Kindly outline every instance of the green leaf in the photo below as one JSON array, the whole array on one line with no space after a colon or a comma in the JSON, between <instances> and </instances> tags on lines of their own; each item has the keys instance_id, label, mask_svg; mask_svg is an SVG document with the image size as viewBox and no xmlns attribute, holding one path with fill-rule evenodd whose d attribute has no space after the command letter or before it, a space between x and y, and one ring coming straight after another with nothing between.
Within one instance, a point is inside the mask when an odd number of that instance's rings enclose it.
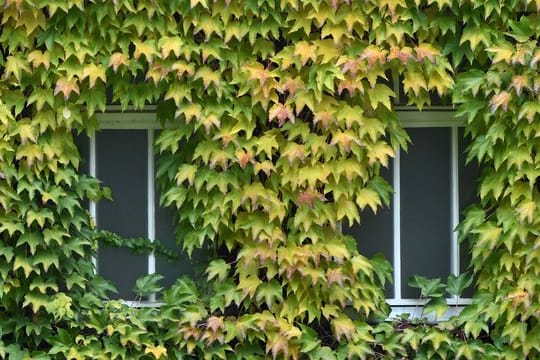
<instances>
[{"instance_id":1,"label":"green leaf","mask_svg":"<svg viewBox=\"0 0 540 360\"><path fill-rule=\"evenodd\" d=\"M283 301L283 294L282 285L276 280L274 279L269 282L263 283L259 286L257 290L256 301L261 303L264 298L265 303L271 310L276 301Z\"/></svg>"},{"instance_id":2,"label":"green leaf","mask_svg":"<svg viewBox=\"0 0 540 360\"><path fill-rule=\"evenodd\" d=\"M19 83L23 72L31 73L30 67L26 60L16 55L9 55L6 59L4 66L4 72L6 77L12 74Z\"/></svg>"},{"instance_id":3,"label":"green leaf","mask_svg":"<svg viewBox=\"0 0 540 360\"><path fill-rule=\"evenodd\" d=\"M429 300L424 307L423 313L428 314L434 312L437 318L438 318L444 315L448 309L448 305L445 299L441 297L434 297ZM439 341L440 339L436 340Z\"/></svg>"},{"instance_id":4,"label":"green leaf","mask_svg":"<svg viewBox=\"0 0 540 360\"><path fill-rule=\"evenodd\" d=\"M231 266L222 259L212 260L206 269L207 279L209 281L213 279L216 278L221 282L229 276Z\"/></svg>"},{"instance_id":5,"label":"green leaf","mask_svg":"<svg viewBox=\"0 0 540 360\"><path fill-rule=\"evenodd\" d=\"M136 280L135 287L133 288L133 292L138 295L144 297L149 296L152 294L157 293L163 290L163 287L158 284L164 277L163 275L156 273L151 274L140 277Z\"/></svg>"},{"instance_id":6,"label":"green leaf","mask_svg":"<svg viewBox=\"0 0 540 360\"><path fill-rule=\"evenodd\" d=\"M38 312L40 308L46 309L46 308L49 303L51 299L50 296L34 292L29 292L31 293L27 293L24 297L23 307L29 306L30 305L34 313Z\"/></svg>"},{"instance_id":7,"label":"green leaf","mask_svg":"<svg viewBox=\"0 0 540 360\"><path fill-rule=\"evenodd\" d=\"M463 273L458 276L452 274L448 277L446 291L451 295L457 296L461 296L464 290L472 284L473 279L474 278L467 273Z\"/></svg>"},{"instance_id":8,"label":"green leaf","mask_svg":"<svg viewBox=\"0 0 540 360\"><path fill-rule=\"evenodd\" d=\"M389 87L383 84L376 84L375 87L368 92L371 106L373 109L377 109L378 105L380 104L384 105L387 109L391 110L392 108L391 101L390 97L394 97L397 95Z\"/></svg>"},{"instance_id":9,"label":"green leaf","mask_svg":"<svg viewBox=\"0 0 540 360\"><path fill-rule=\"evenodd\" d=\"M408 285L415 288L419 288L421 292L421 296L426 298L437 297L442 297L444 294L445 285L442 283L440 278L431 279L418 275L414 275L409 279Z\"/></svg>"}]
</instances>

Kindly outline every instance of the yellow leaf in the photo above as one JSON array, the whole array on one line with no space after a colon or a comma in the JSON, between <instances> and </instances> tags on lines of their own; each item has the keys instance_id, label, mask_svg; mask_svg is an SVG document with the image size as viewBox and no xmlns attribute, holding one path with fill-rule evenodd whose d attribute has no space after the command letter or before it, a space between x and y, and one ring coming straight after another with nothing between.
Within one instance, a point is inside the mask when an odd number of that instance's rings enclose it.
<instances>
[{"instance_id":1,"label":"yellow leaf","mask_svg":"<svg viewBox=\"0 0 540 360\"><path fill-rule=\"evenodd\" d=\"M161 358L162 356L166 357L167 355L167 351L165 347L161 345L156 345L158 346L147 346L145 350L145 354L151 354L157 359Z\"/></svg>"},{"instance_id":2,"label":"yellow leaf","mask_svg":"<svg viewBox=\"0 0 540 360\"><path fill-rule=\"evenodd\" d=\"M172 37L162 37L158 42L158 46L161 50L162 58L167 58L172 51L176 57L180 57L182 50L183 40L178 36L174 36Z\"/></svg>"},{"instance_id":3,"label":"yellow leaf","mask_svg":"<svg viewBox=\"0 0 540 360\"><path fill-rule=\"evenodd\" d=\"M507 63L511 63L510 62L514 53L514 49L512 45L507 43L505 43L498 46L490 47L486 49L487 52L495 54L492 60L493 65L494 64L503 61Z\"/></svg>"},{"instance_id":4,"label":"yellow leaf","mask_svg":"<svg viewBox=\"0 0 540 360\"><path fill-rule=\"evenodd\" d=\"M138 59L143 55L145 56L146 60L150 63L152 62L155 51L155 42L150 40L145 42L138 40L133 41L134 46L135 44L134 59Z\"/></svg>"},{"instance_id":5,"label":"yellow leaf","mask_svg":"<svg viewBox=\"0 0 540 360\"><path fill-rule=\"evenodd\" d=\"M117 52L112 54L109 60L109 67L113 66L112 67L114 72L116 73L120 65L128 66L128 56L122 53Z\"/></svg>"},{"instance_id":6,"label":"yellow leaf","mask_svg":"<svg viewBox=\"0 0 540 360\"><path fill-rule=\"evenodd\" d=\"M529 224L533 222L534 218L534 213L536 208L536 204L535 201L529 200L525 201L523 201L517 206L516 211L520 220L520 222L524 222L526 219Z\"/></svg>"},{"instance_id":7,"label":"yellow leaf","mask_svg":"<svg viewBox=\"0 0 540 360\"><path fill-rule=\"evenodd\" d=\"M339 317L332 320L331 323L334 335L339 342L341 339L343 337L350 341L352 338L356 328L352 320L344 315L340 315Z\"/></svg>"},{"instance_id":8,"label":"yellow leaf","mask_svg":"<svg viewBox=\"0 0 540 360\"><path fill-rule=\"evenodd\" d=\"M32 63L32 68L36 68L42 65L48 70L50 67L50 55L48 51L43 52L39 50L33 50L28 56L28 61Z\"/></svg>"},{"instance_id":9,"label":"yellow leaf","mask_svg":"<svg viewBox=\"0 0 540 360\"><path fill-rule=\"evenodd\" d=\"M374 190L367 188L362 188L357 193L356 202L362 211L368 205L376 215L379 206L381 206L381 200L378 194Z\"/></svg>"},{"instance_id":10,"label":"yellow leaf","mask_svg":"<svg viewBox=\"0 0 540 360\"><path fill-rule=\"evenodd\" d=\"M295 56L300 58L302 65L305 65L309 59L310 60L315 61L315 60L317 56L316 51L316 47L312 44L306 41L300 41L295 44L294 55Z\"/></svg>"},{"instance_id":11,"label":"yellow leaf","mask_svg":"<svg viewBox=\"0 0 540 360\"><path fill-rule=\"evenodd\" d=\"M85 78L89 78L89 88L93 88L95 85L97 78L101 79L105 84L106 82L106 76L104 67L100 65L92 64L87 64L82 71L81 80L84 80Z\"/></svg>"},{"instance_id":12,"label":"yellow leaf","mask_svg":"<svg viewBox=\"0 0 540 360\"><path fill-rule=\"evenodd\" d=\"M395 155L393 149L385 142L381 141L376 143L369 149L368 154L369 164L372 165L376 162L379 161L384 167L388 167L388 162L390 157L394 157Z\"/></svg>"}]
</instances>

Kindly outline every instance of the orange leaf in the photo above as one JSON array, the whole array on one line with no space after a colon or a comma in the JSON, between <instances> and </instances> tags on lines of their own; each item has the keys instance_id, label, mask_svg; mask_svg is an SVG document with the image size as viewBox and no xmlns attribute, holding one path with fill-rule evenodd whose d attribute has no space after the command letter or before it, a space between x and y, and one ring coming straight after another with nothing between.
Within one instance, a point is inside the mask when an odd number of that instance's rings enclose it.
<instances>
[{"instance_id":1,"label":"orange leaf","mask_svg":"<svg viewBox=\"0 0 540 360\"><path fill-rule=\"evenodd\" d=\"M70 96L71 93L74 92L80 96L80 92L79 87L77 83L77 79L73 78L70 79L61 79L57 82L54 90L54 94L55 96L60 93L60 92L64 94L64 99L67 100Z\"/></svg>"}]
</instances>

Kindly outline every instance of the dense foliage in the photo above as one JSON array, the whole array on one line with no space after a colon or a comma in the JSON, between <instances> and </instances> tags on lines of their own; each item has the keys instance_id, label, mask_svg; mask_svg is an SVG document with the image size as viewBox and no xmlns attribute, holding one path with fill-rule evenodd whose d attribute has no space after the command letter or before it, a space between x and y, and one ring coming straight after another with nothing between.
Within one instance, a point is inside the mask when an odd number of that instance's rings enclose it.
<instances>
[{"instance_id":1,"label":"dense foliage","mask_svg":"<svg viewBox=\"0 0 540 360\"><path fill-rule=\"evenodd\" d=\"M245 0L138 0L0 0L0 239L0 356L12 359L157 358L298 358L321 359L364 358L537 358L540 353L539 249L538 122L540 110L537 43L540 3L528 1L388 0ZM452 97L473 139L468 155L483 166L479 204L468 211L459 233L470 244L478 291L471 306L449 322L437 324L414 321L383 322L388 313L382 286L391 273L387 262L378 258L369 259L358 253L354 239L341 233L339 222L357 223L368 207L375 211L388 202L392 187L378 175L398 148L406 148L408 139L393 109L393 79L400 79L410 106L425 107L433 96ZM157 103L159 118L171 125L155 142L162 159L159 169L164 204L178 210L179 243L189 252L202 248L211 250L204 285L183 278L164 293L162 308L129 308L117 301L107 301L108 284L92 273L98 235L83 204L104 195L98 181L78 172L79 155L72 138L77 131L92 134L97 127L95 113L111 102L138 109ZM441 283L430 290L418 283L425 295L440 299ZM140 281L140 288L155 288L156 276ZM454 290L463 279L450 278L447 287ZM112 234L104 234L111 244L119 241ZM141 243L137 248L158 249Z\"/></svg>"}]
</instances>

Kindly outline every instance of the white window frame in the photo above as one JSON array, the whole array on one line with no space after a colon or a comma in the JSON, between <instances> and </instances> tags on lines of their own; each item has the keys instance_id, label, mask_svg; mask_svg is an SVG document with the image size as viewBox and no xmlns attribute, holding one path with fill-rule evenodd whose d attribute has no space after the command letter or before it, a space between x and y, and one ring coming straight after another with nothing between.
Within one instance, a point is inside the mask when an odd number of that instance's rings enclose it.
<instances>
[{"instance_id":1,"label":"white window frame","mask_svg":"<svg viewBox=\"0 0 540 360\"><path fill-rule=\"evenodd\" d=\"M398 118L404 128L428 128L443 127L451 129L451 234L451 273L458 276L460 272L459 245L457 241L457 234L454 230L459 222L459 179L458 128L463 126L464 119L456 117L452 108L442 106L420 112L413 108L396 106ZM130 130L147 130L147 136L147 227L146 238L155 241L155 188L154 139L155 131L164 127L157 121L155 106L151 106L144 112L121 111L119 106L108 106L106 112L97 114L100 129L105 130L119 129ZM385 300L392 308L392 315L397 315L417 309L420 315L424 304L428 300L401 298L401 241L400 230L401 226L400 215L400 150L397 149L393 163L393 185L394 190L392 202L393 222L393 260L394 280L393 285L394 297ZM89 151L89 175L97 178L96 149L96 137L91 135ZM459 310L464 306L471 303L471 298L458 298L454 296L447 299L448 305L459 305L457 309L450 310L448 316ZM148 301L124 301L133 306L159 306L154 293ZM153 274L156 270L156 262L155 255L150 253L147 260L147 275ZM97 227L99 226L97 218L97 207L95 202L90 202L89 211ZM96 270L99 274L97 258L92 259Z\"/></svg>"},{"instance_id":2,"label":"white window frame","mask_svg":"<svg viewBox=\"0 0 540 360\"><path fill-rule=\"evenodd\" d=\"M155 179L154 144L155 130L163 128L158 122L154 108L150 108L148 112L119 112L120 109L111 106L107 108L107 112L96 114L98 121L100 130L113 130L117 129L130 130L145 130L147 135L147 197L146 202L147 232L146 237L151 241L155 241L156 223L155 210ZM97 178L97 168L96 137L94 133L89 139L90 143L89 148L89 175L93 177ZM150 294L148 301L124 301L127 305L140 307L149 306L155 306L161 304L156 302L156 294ZM147 276L156 273L156 259L155 255L152 251L147 257ZM96 227L99 227L97 206L96 202L92 201L89 204L89 211ZM99 274L97 258L93 258L94 270Z\"/></svg>"},{"instance_id":3,"label":"white window frame","mask_svg":"<svg viewBox=\"0 0 540 360\"><path fill-rule=\"evenodd\" d=\"M460 209L459 196L459 154L458 150L459 134L458 129L464 125L464 118L456 116L453 108L441 106L434 110L426 110L421 112L405 107L396 107L398 118L403 128L450 128L451 134L451 157L450 161L451 171L451 188L450 192L451 214L451 245L450 264L451 274L460 275L460 246L458 242L458 235L455 230L459 223L459 213ZM385 299L392 309L390 318L398 316L404 313L410 313L412 317L422 316L423 308L428 299L418 299L402 298L401 293L402 288L401 263L401 219L400 164L401 150L397 149L391 170L393 175L392 186L394 191L392 201L393 225L393 298ZM446 299L450 307L446 314L437 320L444 320L460 312L462 308L472 302L470 298L454 296Z\"/></svg>"}]
</instances>

